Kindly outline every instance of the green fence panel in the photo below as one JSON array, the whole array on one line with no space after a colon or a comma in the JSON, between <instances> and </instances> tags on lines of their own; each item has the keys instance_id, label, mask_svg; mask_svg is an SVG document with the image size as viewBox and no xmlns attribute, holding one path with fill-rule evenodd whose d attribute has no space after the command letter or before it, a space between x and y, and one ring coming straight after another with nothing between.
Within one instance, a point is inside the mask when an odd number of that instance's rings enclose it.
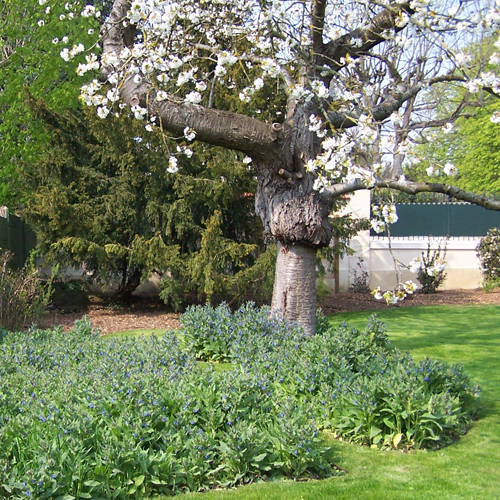
<instances>
[{"instance_id":1,"label":"green fence panel","mask_svg":"<svg viewBox=\"0 0 500 500\"><path fill-rule=\"evenodd\" d=\"M414 236L484 236L491 227L500 227L500 212L489 210L479 206L463 203L438 203L434 204L396 204L399 221L390 227L391 236L397 237ZM378 234L372 231L372 235Z\"/></svg>"},{"instance_id":2,"label":"green fence panel","mask_svg":"<svg viewBox=\"0 0 500 500\"><path fill-rule=\"evenodd\" d=\"M1 216L0 217L0 248L5 249L10 248L9 241L9 236L8 223L7 219Z\"/></svg>"},{"instance_id":3,"label":"green fence panel","mask_svg":"<svg viewBox=\"0 0 500 500\"><path fill-rule=\"evenodd\" d=\"M0 248L10 250L14 255L12 262L13 266L19 268L23 266L30 252L36 246L36 239L34 231L17 216L9 214L6 218L0 216Z\"/></svg>"}]
</instances>

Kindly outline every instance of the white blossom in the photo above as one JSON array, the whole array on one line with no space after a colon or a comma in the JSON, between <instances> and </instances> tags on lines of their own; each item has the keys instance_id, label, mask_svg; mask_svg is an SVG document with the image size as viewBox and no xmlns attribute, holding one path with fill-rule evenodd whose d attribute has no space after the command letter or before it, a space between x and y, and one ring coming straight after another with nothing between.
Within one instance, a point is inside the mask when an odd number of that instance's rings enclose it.
<instances>
[{"instance_id":1,"label":"white blossom","mask_svg":"<svg viewBox=\"0 0 500 500\"><path fill-rule=\"evenodd\" d=\"M499 111L495 111L490 118L490 120L491 122L497 124L495 123L500 123L500 113Z\"/></svg>"},{"instance_id":2,"label":"white blossom","mask_svg":"<svg viewBox=\"0 0 500 500\"><path fill-rule=\"evenodd\" d=\"M157 101L163 101L167 99L168 98L168 94L164 90L160 90L156 93L156 97L155 97Z\"/></svg>"},{"instance_id":3,"label":"white blossom","mask_svg":"<svg viewBox=\"0 0 500 500\"><path fill-rule=\"evenodd\" d=\"M188 141L192 141L195 139L196 135L196 134L195 130L189 127L185 127L183 134L186 140Z\"/></svg>"},{"instance_id":4,"label":"white blossom","mask_svg":"<svg viewBox=\"0 0 500 500\"><path fill-rule=\"evenodd\" d=\"M255 79L253 85L256 90L258 90L262 89L264 85L264 81L261 77Z\"/></svg>"},{"instance_id":5,"label":"white blossom","mask_svg":"<svg viewBox=\"0 0 500 500\"><path fill-rule=\"evenodd\" d=\"M451 176L456 175L457 171L457 169L453 163L448 162L444 165L443 170L443 171L446 175Z\"/></svg>"},{"instance_id":6,"label":"white blossom","mask_svg":"<svg viewBox=\"0 0 500 500\"><path fill-rule=\"evenodd\" d=\"M178 165L177 167L178 162L177 158L173 156L170 156L168 161L168 165L167 170L169 173L174 174L178 171Z\"/></svg>"},{"instance_id":7,"label":"white blossom","mask_svg":"<svg viewBox=\"0 0 500 500\"><path fill-rule=\"evenodd\" d=\"M102 119L106 118L109 113L110 109L105 106L101 106L97 108L97 113L98 117Z\"/></svg>"},{"instance_id":8,"label":"white blossom","mask_svg":"<svg viewBox=\"0 0 500 500\"><path fill-rule=\"evenodd\" d=\"M202 97L200 93L196 91L192 91L185 96L184 101L187 103L198 104L202 101Z\"/></svg>"}]
</instances>

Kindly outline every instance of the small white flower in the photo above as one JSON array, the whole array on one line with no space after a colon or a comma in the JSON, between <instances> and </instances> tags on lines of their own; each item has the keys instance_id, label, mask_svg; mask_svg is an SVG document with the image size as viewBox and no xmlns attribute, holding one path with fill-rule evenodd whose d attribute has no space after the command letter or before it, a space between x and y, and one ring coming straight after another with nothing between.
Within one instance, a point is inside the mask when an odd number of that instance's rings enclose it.
<instances>
[{"instance_id":1,"label":"small white flower","mask_svg":"<svg viewBox=\"0 0 500 500\"><path fill-rule=\"evenodd\" d=\"M417 287L417 285L413 282L410 279L403 284L403 288L406 293L411 295L412 294L416 291Z\"/></svg>"},{"instance_id":2,"label":"small white flower","mask_svg":"<svg viewBox=\"0 0 500 500\"><path fill-rule=\"evenodd\" d=\"M88 66L80 63L77 68L76 70L76 74L79 76L83 76L88 70Z\"/></svg>"},{"instance_id":3,"label":"small white flower","mask_svg":"<svg viewBox=\"0 0 500 500\"><path fill-rule=\"evenodd\" d=\"M409 268L410 272L414 273L418 273L421 268L421 262L419 258L418 257L409 262Z\"/></svg>"},{"instance_id":4,"label":"small white flower","mask_svg":"<svg viewBox=\"0 0 500 500\"><path fill-rule=\"evenodd\" d=\"M383 297L387 304L396 304L398 301L398 297L393 291L389 291L389 290L385 292L384 291Z\"/></svg>"},{"instance_id":5,"label":"small white flower","mask_svg":"<svg viewBox=\"0 0 500 500\"><path fill-rule=\"evenodd\" d=\"M252 158L248 156L245 156L242 161L243 161L244 164L248 165L252 162Z\"/></svg>"},{"instance_id":6,"label":"small white flower","mask_svg":"<svg viewBox=\"0 0 500 500\"><path fill-rule=\"evenodd\" d=\"M195 87L197 91L202 92L206 90L207 88L207 86L205 82L203 81L198 81L195 86Z\"/></svg>"},{"instance_id":7,"label":"small white flower","mask_svg":"<svg viewBox=\"0 0 500 500\"><path fill-rule=\"evenodd\" d=\"M172 174L176 173L178 171L178 167L177 165L178 161L176 157L170 156L168 162L168 164L167 171Z\"/></svg>"},{"instance_id":8,"label":"small white flower","mask_svg":"<svg viewBox=\"0 0 500 500\"><path fill-rule=\"evenodd\" d=\"M500 123L500 113L499 111L495 111L490 118L490 120L491 122L497 124L495 123Z\"/></svg>"},{"instance_id":9,"label":"small white flower","mask_svg":"<svg viewBox=\"0 0 500 500\"><path fill-rule=\"evenodd\" d=\"M60 53L60 57L65 61L67 62L69 61L71 57L68 48L63 48Z\"/></svg>"},{"instance_id":10,"label":"small white flower","mask_svg":"<svg viewBox=\"0 0 500 500\"><path fill-rule=\"evenodd\" d=\"M382 232L385 230L385 225L382 221L378 220L372 220L371 222L371 226L373 230L377 233L381 233Z\"/></svg>"},{"instance_id":11,"label":"small white flower","mask_svg":"<svg viewBox=\"0 0 500 500\"><path fill-rule=\"evenodd\" d=\"M184 100L186 103L199 104L201 101L202 97L200 93L196 91L192 91L185 96Z\"/></svg>"},{"instance_id":12,"label":"small white flower","mask_svg":"<svg viewBox=\"0 0 500 500\"><path fill-rule=\"evenodd\" d=\"M90 17L95 15L96 10L94 6L89 4L85 6L81 13L82 17L86 17L84 18Z\"/></svg>"},{"instance_id":13,"label":"small white flower","mask_svg":"<svg viewBox=\"0 0 500 500\"><path fill-rule=\"evenodd\" d=\"M442 131L446 134L450 134L454 130L454 126L453 123L447 123L442 127Z\"/></svg>"},{"instance_id":14,"label":"small white flower","mask_svg":"<svg viewBox=\"0 0 500 500\"><path fill-rule=\"evenodd\" d=\"M107 92L106 96L110 102L115 102L119 100L119 93L118 89L114 88L115 89L111 89Z\"/></svg>"},{"instance_id":15,"label":"small white flower","mask_svg":"<svg viewBox=\"0 0 500 500\"><path fill-rule=\"evenodd\" d=\"M195 130L189 127L186 127L183 132L184 136L185 137L187 141L192 141L195 139L196 135L196 134Z\"/></svg>"},{"instance_id":16,"label":"small white flower","mask_svg":"<svg viewBox=\"0 0 500 500\"><path fill-rule=\"evenodd\" d=\"M97 113L98 117L102 119L106 118L109 113L110 109L105 106L102 106L97 108Z\"/></svg>"},{"instance_id":17,"label":"small white flower","mask_svg":"<svg viewBox=\"0 0 500 500\"><path fill-rule=\"evenodd\" d=\"M383 297L380 286L379 288L378 286L376 289L371 292L373 296L376 300L382 300L383 298Z\"/></svg>"},{"instance_id":18,"label":"small white flower","mask_svg":"<svg viewBox=\"0 0 500 500\"><path fill-rule=\"evenodd\" d=\"M443 170L443 172L447 175L452 176L456 174L457 172L457 168L452 163L448 162L444 165Z\"/></svg>"},{"instance_id":19,"label":"small white flower","mask_svg":"<svg viewBox=\"0 0 500 500\"><path fill-rule=\"evenodd\" d=\"M131 107L131 110L134 115L135 118L140 120L144 119L144 117L147 113L147 109L141 107L136 105Z\"/></svg>"},{"instance_id":20,"label":"small white flower","mask_svg":"<svg viewBox=\"0 0 500 500\"><path fill-rule=\"evenodd\" d=\"M163 101L167 99L168 97L168 96L167 92L163 91L164 90L159 90L156 95L156 100L159 101Z\"/></svg>"},{"instance_id":21,"label":"small white flower","mask_svg":"<svg viewBox=\"0 0 500 500\"><path fill-rule=\"evenodd\" d=\"M264 80L261 78L256 78L253 85L256 90L259 90L263 88L264 84Z\"/></svg>"}]
</instances>

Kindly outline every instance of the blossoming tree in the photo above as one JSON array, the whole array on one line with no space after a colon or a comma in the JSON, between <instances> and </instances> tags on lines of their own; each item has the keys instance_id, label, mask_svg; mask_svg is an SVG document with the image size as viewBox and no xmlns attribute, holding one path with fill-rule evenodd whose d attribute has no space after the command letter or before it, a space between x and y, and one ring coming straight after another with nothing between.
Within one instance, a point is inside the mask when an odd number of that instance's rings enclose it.
<instances>
[{"instance_id":1,"label":"blossoming tree","mask_svg":"<svg viewBox=\"0 0 500 500\"><path fill-rule=\"evenodd\" d=\"M329 244L332 234L329 216L338 199L361 188L385 187L408 192L433 191L498 210L500 203L444 184L407 182L401 175L400 161L423 128L448 126L446 121L432 119L433 86L464 85L468 94L500 92L500 80L488 65L489 59L469 67L462 48L483 36L491 36L500 21L498 1L368 0L198 0L116 0L101 29L102 53L94 54L78 43L61 51L62 58L87 57L77 68L80 75L99 70L100 77L82 87L82 98L101 118L124 109L145 122L146 131L156 126L179 138L179 147L166 158L166 170L173 175L177 170L177 154L190 154L189 143L196 140L241 152L259 180L254 203L268 236L279 243L272 308L304 326L307 332L314 333L316 301L315 278L315 251ZM284 98L282 109L253 109L252 98L270 86ZM216 98L220 88L231 89L238 99L222 102ZM81 15L94 16L97 9L87 4ZM376 144L378 162L365 153ZM450 122L460 113L460 107L450 111Z\"/></svg>"}]
</instances>

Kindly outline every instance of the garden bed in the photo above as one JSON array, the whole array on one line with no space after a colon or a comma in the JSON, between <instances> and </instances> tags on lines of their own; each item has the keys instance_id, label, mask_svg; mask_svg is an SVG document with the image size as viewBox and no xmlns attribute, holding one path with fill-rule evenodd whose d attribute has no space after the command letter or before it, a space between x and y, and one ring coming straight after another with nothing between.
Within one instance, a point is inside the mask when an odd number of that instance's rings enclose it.
<instances>
[{"instance_id":1,"label":"garden bed","mask_svg":"<svg viewBox=\"0 0 500 500\"><path fill-rule=\"evenodd\" d=\"M93 304L77 310L53 310L45 313L40 326L50 328L56 325L62 325L65 330L70 330L75 320L80 319L85 315L89 317L93 325L97 327L104 333L110 333L138 329L170 329L179 327L179 314L170 313L159 307L151 304L140 303L131 308L119 307L106 307L101 304ZM404 301L396 306L388 306L382 301L375 300L370 294L349 292L329 295L320 300L320 305L326 314L341 312L390 309L390 308L432 305L500 304L500 290L486 293L482 289L470 290L443 290L433 294L417 294Z\"/></svg>"}]
</instances>

